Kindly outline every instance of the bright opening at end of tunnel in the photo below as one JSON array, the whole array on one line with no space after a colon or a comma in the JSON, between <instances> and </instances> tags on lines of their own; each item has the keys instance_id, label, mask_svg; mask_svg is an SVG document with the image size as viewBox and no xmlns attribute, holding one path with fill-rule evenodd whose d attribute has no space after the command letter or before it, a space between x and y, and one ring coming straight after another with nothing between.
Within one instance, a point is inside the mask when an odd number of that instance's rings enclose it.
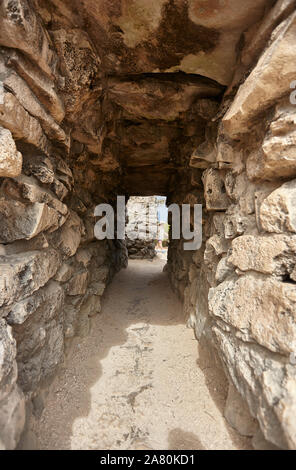
<instances>
[{"instance_id":1,"label":"bright opening at end of tunnel","mask_svg":"<svg viewBox=\"0 0 296 470\"><path fill-rule=\"evenodd\" d=\"M135 196L129 198L127 205L127 213L126 238L128 253L130 259L148 259L152 260L157 257L161 259L167 259L168 245L169 239L168 209L166 204L167 198L162 196L139 197Z\"/></svg>"}]
</instances>

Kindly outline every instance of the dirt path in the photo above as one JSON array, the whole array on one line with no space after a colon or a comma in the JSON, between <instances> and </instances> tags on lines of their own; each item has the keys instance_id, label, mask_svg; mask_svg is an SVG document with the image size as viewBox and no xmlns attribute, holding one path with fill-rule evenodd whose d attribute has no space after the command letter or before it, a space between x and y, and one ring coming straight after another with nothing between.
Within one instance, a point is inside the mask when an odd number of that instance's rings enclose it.
<instances>
[{"instance_id":1,"label":"dirt path","mask_svg":"<svg viewBox=\"0 0 296 470\"><path fill-rule=\"evenodd\" d=\"M226 423L222 415L225 398L225 380L206 358L198 357L198 344L194 337L193 331L185 327L180 303L171 291L166 274L161 271L165 261L159 260L152 262L147 261L130 261L128 269L118 274L108 289L103 304L103 314L93 320L91 335L87 338L75 340L71 356L55 381L40 421L34 430L40 439L39 448L44 449L238 449L250 448L249 441L238 436Z\"/></svg>"}]
</instances>

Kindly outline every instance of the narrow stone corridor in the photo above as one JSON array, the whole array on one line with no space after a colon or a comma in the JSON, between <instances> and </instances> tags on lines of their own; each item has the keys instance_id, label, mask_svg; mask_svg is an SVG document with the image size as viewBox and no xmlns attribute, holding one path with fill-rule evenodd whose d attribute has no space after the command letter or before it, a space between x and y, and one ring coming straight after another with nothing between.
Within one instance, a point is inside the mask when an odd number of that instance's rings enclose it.
<instances>
[{"instance_id":1,"label":"narrow stone corridor","mask_svg":"<svg viewBox=\"0 0 296 470\"><path fill-rule=\"evenodd\" d=\"M227 392L227 381L204 352L200 351L192 329L185 328L181 304L171 290L167 275L163 270L165 261L158 258L153 262L136 260L130 261L128 269L120 272L108 288L104 297L102 314L93 318L90 337L75 338L65 363L58 374L46 400L46 407L32 425L36 441L39 449L113 449L117 450L136 449L251 449L250 441L237 435L222 416Z\"/></svg>"}]
</instances>

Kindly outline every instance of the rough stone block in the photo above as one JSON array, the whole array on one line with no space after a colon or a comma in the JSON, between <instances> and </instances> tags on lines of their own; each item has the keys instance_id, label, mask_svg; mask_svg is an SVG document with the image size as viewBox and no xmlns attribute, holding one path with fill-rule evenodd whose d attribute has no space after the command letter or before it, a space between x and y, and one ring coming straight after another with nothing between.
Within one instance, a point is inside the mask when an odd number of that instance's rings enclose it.
<instances>
[{"instance_id":1,"label":"rough stone block","mask_svg":"<svg viewBox=\"0 0 296 470\"><path fill-rule=\"evenodd\" d=\"M53 249L49 249L42 251L28 252L15 255L0 256L0 307L9 305L31 295L34 292L47 283L49 279L54 276L61 264L60 255Z\"/></svg>"},{"instance_id":2,"label":"rough stone block","mask_svg":"<svg viewBox=\"0 0 296 470\"><path fill-rule=\"evenodd\" d=\"M251 415L248 406L234 386L230 382L227 399L224 411L224 415L229 424L240 434L248 437L252 436L256 433L258 426L257 422Z\"/></svg>"},{"instance_id":3,"label":"rough stone block","mask_svg":"<svg viewBox=\"0 0 296 470\"><path fill-rule=\"evenodd\" d=\"M296 13L294 12L291 16L280 25L277 29L272 42L260 58L256 66L243 84L239 89L234 101L223 119L224 128L227 134L234 139L240 135L250 131L255 122L255 119L259 113L271 106L279 99L289 92L290 86L296 75L296 64L295 60L296 48Z\"/></svg>"},{"instance_id":4,"label":"rough stone block","mask_svg":"<svg viewBox=\"0 0 296 470\"><path fill-rule=\"evenodd\" d=\"M0 401L0 450L14 450L19 440L25 424L25 401L24 396L17 384L12 391L4 400Z\"/></svg>"},{"instance_id":5,"label":"rough stone block","mask_svg":"<svg viewBox=\"0 0 296 470\"><path fill-rule=\"evenodd\" d=\"M217 287L210 290L209 297L209 311L214 318L219 319L236 330L239 337L246 341L254 342L273 352L288 356L296 350L296 294L294 284L284 283L272 278L262 278L258 276L246 275L237 280L233 279L225 281Z\"/></svg>"},{"instance_id":6,"label":"rough stone block","mask_svg":"<svg viewBox=\"0 0 296 470\"><path fill-rule=\"evenodd\" d=\"M243 271L256 271L265 274L274 274L278 276L284 276L292 272L296 263L296 237L292 235L287 235L275 234L266 236L244 235L233 240L231 254L228 259L228 262Z\"/></svg>"},{"instance_id":7,"label":"rough stone block","mask_svg":"<svg viewBox=\"0 0 296 470\"><path fill-rule=\"evenodd\" d=\"M262 229L268 232L275 233L296 232L296 180L294 180L284 184L273 192L263 201L259 210L259 217Z\"/></svg>"},{"instance_id":8,"label":"rough stone block","mask_svg":"<svg viewBox=\"0 0 296 470\"><path fill-rule=\"evenodd\" d=\"M65 218L62 216L54 209L45 204L36 203L32 204L24 204L19 201L8 200L0 197L0 243L11 243L17 240L25 239L29 240L35 237L40 233L48 230L52 231L56 230L65 222Z\"/></svg>"},{"instance_id":9,"label":"rough stone block","mask_svg":"<svg viewBox=\"0 0 296 470\"><path fill-rule=\"evenodd\" d=\"M19 176L22 170L22 156L20 152L18 152L10 131L1 127L0 128L0 177L15 177Z\"/></svg>"},{"instance_id":10,"label":"rough stone block","mask_svg":"<svg viewBox=\"0 0 296 470\"><path fill-rule=\"evenodd\" d=\"M226 192L225 184L220 172L211 168L211 169L205 171L203 175L204 190L204 194L206 202L206 206L207 210L212 211L225 211L229 206L230 202Z\"/></svg>"}]
</instances>

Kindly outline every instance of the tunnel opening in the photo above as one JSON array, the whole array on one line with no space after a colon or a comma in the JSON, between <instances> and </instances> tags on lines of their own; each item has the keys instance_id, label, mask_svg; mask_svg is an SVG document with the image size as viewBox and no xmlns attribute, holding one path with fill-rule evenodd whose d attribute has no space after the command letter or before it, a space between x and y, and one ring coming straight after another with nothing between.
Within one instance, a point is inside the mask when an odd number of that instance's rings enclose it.
<instances>
[{"instance_id":1,"label":"tunnel opening","mask_svg":"<svg viewBox=\"0 0 296 470\"><path fill-rule=\"evenodd\" d=\"M166 205L166 197L162 196L142 197L129 197L126 208L127 212L126 235L126 243L129 259L145 259L152 260L158 257L162 259L167 259L169 238L168 209Z\"/></svg>"},{"instance_id":2,"label":"tunnel opening","mask_svg":"<svg viewBox=\"0 0 296 470\"><path fill-rule=\"evenodd\" d=\"M0 448L10 449L33 444L38 426L45 426L54 390L61 370L75 389L75 368L88 356L87 337L98 351L102 340L102 365L90 361L86 390L80 382L73 406L67 408L64 392L59 402L68 420L64 437L64 447L79 447L78 436L89 432L90 421L81 421L82 415L92 412L93 387L112 376L114 396L102 403L101 423L117 423L127 403L129 412L138 416L128 433L107 435L112 448L186 445L199 448L211 448L207 422L197 431L198 414L188 403L195 390L214 393L209 382L226 384L216 401L199 402L202 408L220 422L220 438L213 445L232 448L252 445L256 448L295 448L295 303L295 176L295 50L295 1L247 0L238 6L238 1L220 2L193 0L183 1L105 0L4 0L0 6L0 347ZM127 222L128 237L117 237L118 221L127 215L117 213L117 196L125 195L127 206L161 197L176 208L202 206L201 247L186 251L186 236L174 237L170 217L167 260L156 257L155 262L139 259L145 254L152 256L163 235L150 238L147 245L135 245ZM147 353L160 380L162 374L172 386L170 424L162 429L158 443L145 438L153 433L156 421L139 429L141 410L136 405L161 413L153 404L153 371L144 360ZM114 212L115 237L96 237L97 208L107 204ZM125 363L127 381L117 382L122 372L110 363L132 348L137 361ZM150 350L149 333L160 339L152 347L162 355L162 369ZM171 416L183 409L186 425L181 430ZM199 367L195 368L191 346L199 349ZM188 346L188 368L178 337ZM175 361L166 367L165 347ZM98 433L87 446L101 446ZM180 361L180 383L172 379ZM203 369L212 371L213 375L194 377ZM236 441L232 427L246 439ZM168 390L155 385L161 398ZM171 341L167 342L161 319L166 326ZM117 298L117 288L121 291L122 307ZM74 409L85 403L79 416ZM103 321L110 326L110 333L101 325ZM149 308L154 319L149 327ZM186 399L182 405L182 382ZM191 231L195 221L189 216ZM32 418L37 428L29 428ZM129 380L135 381L128 392ZM163 397L160 406L167 408Z\"/></svg>"}]
</instances>

